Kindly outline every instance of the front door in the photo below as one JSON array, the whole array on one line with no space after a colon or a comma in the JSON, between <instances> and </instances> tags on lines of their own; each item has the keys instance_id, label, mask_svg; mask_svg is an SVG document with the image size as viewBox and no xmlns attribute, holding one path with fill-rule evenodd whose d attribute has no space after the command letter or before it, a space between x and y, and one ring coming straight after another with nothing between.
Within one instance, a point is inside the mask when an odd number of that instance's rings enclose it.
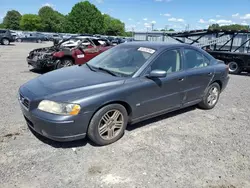
<instances>
[{"instance_id":1,"label":"front door","mask_svg":"<svg viewBox=\"0 0 250 188\"><path fill-rule=\"evenodd\" d=\"M179 108L183 99L183 85L185 81L185 73L183 70L181 54L179 49L174 49L163 52L160 56L159 54L158 58L149 66L148 73L153 70L163 70L167 72L167 76L163 78L155 78L155 79L144 77L141 78L141 82L140 97L139 101L141 101L139 109L140 109L135 116L144 116L151 115L167 111L172 109Z\"/></svg>"}]
</instances>

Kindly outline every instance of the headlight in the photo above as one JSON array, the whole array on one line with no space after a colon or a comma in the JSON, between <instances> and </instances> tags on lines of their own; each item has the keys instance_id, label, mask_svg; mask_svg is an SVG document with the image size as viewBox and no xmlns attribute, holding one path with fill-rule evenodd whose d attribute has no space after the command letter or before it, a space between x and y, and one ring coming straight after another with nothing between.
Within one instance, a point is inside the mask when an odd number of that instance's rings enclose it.
<instances>
[{"instance_id":1,"label":"headlight","mask_svg":"<svg viewBox=\"0 0 250 188\"><path fill-rule=\"evenodd\" d=\"M77 115L80 111L81 108L80 105L76 104L64 103L60 103L52 101L46 100L44 100L39 103L38 108L39 110L55 114L64 115Z\"/></svg>"}]
</instances>

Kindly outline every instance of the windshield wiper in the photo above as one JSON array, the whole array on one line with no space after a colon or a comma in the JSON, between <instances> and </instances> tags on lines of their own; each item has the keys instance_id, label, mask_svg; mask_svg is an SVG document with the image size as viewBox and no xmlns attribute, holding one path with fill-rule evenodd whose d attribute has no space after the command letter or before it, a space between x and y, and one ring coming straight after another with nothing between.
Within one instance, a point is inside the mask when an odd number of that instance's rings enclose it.
<instances>
[{"instance_id":1,"label":"windshield wiper","mask_svg":"<svg viewBox=\"0 0 250 188\"><path fill-rule=\"evenodd\" d=\"M118 76L118 75L111 71L107 69L101 67L97 67L97 69L104 71L114 76Z\"/></svg>"},{"instance_id":2,"label":"windshield wiper","mask_svg":"<svg viewBox=\"0 0 250 188\"><path fill-rule=\"evenodd\" d=\"M85 63L87 66L91 71L95 71L96 72L88 63Z\"/></svg>"}]
</instances>

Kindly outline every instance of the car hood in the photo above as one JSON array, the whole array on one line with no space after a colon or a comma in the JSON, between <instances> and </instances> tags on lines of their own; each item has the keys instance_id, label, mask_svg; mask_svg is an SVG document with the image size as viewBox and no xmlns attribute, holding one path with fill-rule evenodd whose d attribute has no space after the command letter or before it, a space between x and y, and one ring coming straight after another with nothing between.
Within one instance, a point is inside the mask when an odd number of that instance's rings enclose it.
<instances>
[{"instance_id":1,"label":"car hood","mask_svg":"<svg viewBox=\"0 0 250 188\"><path fill-rule=\"evenodd\" d=\"M123 84L126 79L121 77L116 77L104 72L97 72L91 71L88 67L84 66L76 66L71 67L59 69L45 74L38 77L32 80L21 86L20 91L22 94L33 100L41 98L58 98L61 96L72 96L65 100L70 100L78 98L80 93L80 97L87 96L110 88L119 86Z\"/></svg>"}]
</instances>

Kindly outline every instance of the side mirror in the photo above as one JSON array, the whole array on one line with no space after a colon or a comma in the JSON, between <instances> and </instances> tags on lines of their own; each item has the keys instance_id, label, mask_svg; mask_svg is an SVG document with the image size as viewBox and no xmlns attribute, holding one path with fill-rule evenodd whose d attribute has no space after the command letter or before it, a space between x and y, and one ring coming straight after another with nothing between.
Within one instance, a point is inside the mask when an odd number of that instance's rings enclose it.
<instances>
[{"instance_id":1,"label":"side mirror","mask_svg":"<svg viewBox=\"0 0 250 188\"><path fill-rule=\"evenodd\" d=\"M155 69L157 70L152 70L147 77L150 78L162 78L167 76L167 75L166 71L162 70L161 70Z\"/></svg>"}]
</instances>

